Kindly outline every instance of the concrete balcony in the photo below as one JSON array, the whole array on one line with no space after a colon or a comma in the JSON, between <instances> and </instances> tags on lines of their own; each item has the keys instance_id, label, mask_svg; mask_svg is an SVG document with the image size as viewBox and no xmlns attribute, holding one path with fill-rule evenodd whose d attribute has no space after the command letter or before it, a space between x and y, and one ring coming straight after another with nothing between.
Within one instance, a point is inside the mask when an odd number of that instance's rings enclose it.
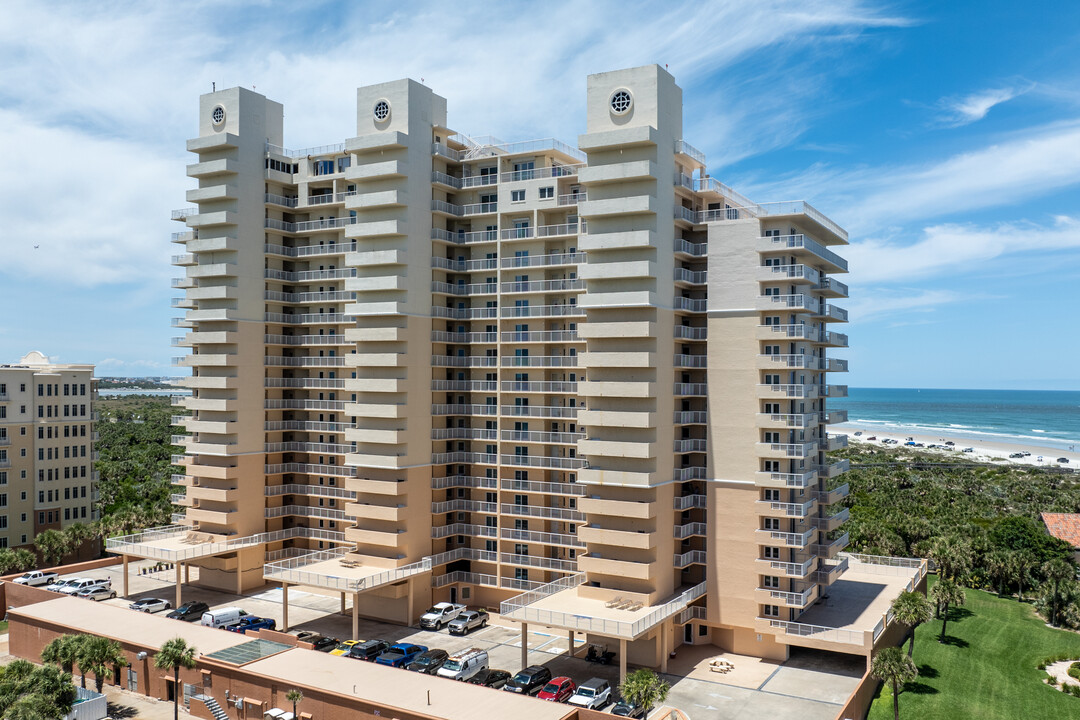
<instances>
[{"instance_id":1,"label":"concrete balcony","mask_svg":"<svg viewBox=\"0 0 1080 720\"><path fill-rule=\"evenodd\" d=\"M831 490L816 492L816 498L820 505L831 505L841 501L849 495L850 489L848 482Z\"/></svg>"},{"instance_id":2,"label":"concrete balcony","mask_svg":"<svg viewBox=\"0 0 1080 720\"><path fill-rule=\"evenodd\" d=\"M818 535L818 530L813 528L801 533L796 533L766 530L757 530L756 532L759 539L759 544L785 547L799 549L804 549L809 547L812 542Z\"/></svg>"},{"instance_id":3,"label":"concrete balcony","mask_svg":"<svg viewBox=\"0 0 1080 720\"><path fill-rule=\"evenodd\" d=\"M578 473L578 482L585 485L597 485L612 484L639 487L646 487L657 481L657 472L646 471L611 470L598 467L582 468Z\"/></svg>"},{"instance_id":4,"label":"concrete balcony","mask_svg":"<svg viewBox=\"0 0 1080 720\"><path fill-rule=\"evenodd\" d=\"M809 266L801 264L787 264L785 265L778 265L762 266L757 269L756 276L759 282L793 284L807 284L815 287L821 280L821 274Z\"/></svg>"},{"instance_id":5,"label":"concrete balcony","mask_svg":"<svg viewBox=\"0 0 1080 720\"><path fill-rule=\"evenodd\" d=\"M806 354L758 354L756 368L766 370L786 370L799 369L816 371L824 369L825 364L822 358Z\"/></svg>"},{"instance_id":6,"label":"concrete balcony","mask_svg":"<svg viewBox=\"0 0 1080 720\"><path fill-rule=\"evenodd\" d=\"M788 414L775 414L761 413L757 415L757 427L762 428L809 428L817 425L820 421L820 415L816 413Z\"/></svg>"},{"instance_id":7,"label":"concrete balcony","mask_svg":"<svg viewBox=\"0 0 1080 720\"><path fill-rule=\"evenodd\" d=\"M826 543L811 545L810 552L819 557L828 559L835 558L838 553L842 551L847 547L850 538L848 533L844 533L842 536Z\"/></svg>"},{"instance_id":8,"label":"concrete balcony","mask_svg":"<svg viewBox=\"0 0 1080 720\"><path fill-rule=\"evenodd\" d=\"M802 519L808 517L815 509L818 501L815 499L800 503L790 503L766 501L756 501L755 504L758 509L759 516Z\"/></svg>"},{"instance_id":9,"label":"concrete balcony","mask_svg":"<svg viewBox=\"0 0 1080 720\"><path fill-rule=\"evenodd\" d=\"M683 539L691 537L705 537L707 534L708 524L701 522L693 522L680 525L673 526L673 537L676 539Z\"/></svg>"},{"instance_id":10,"label":"concrete balcony","mask_svg":"<svg viewBox=\"0 0 1080 720\"><path fill-rule=\"evenodd\" d=\"M581 381L578 385L579 392L582 397L595 398L615 397L624 398L651 398L656 396L656 384L648 381Z\"/></svg>"},{"instance_id":11,"label":"concrete balcony","mask_svg":"<svg viewBox=\"0 0 1080 720\"><path fill-rule=\"evenodd\" d=\"M816 470L805 471L807 472L795 473L769 472L755 472L755 485L759 487L772 488L805 489L818 479L818 474Z\"/></svg>"},{"instance_id":12,"label":"concrete balcony","mask_svg":"<svg viewBox=\"0 0 1080 720\"><path fill-rule=\"evenodd\" d=\"M578 500L578 508L587 515L597 515L615 517L639 519L640 520L654 518L657 510L655 502L646 502L608 499L596 497L583 497Z\"/></svg>"},{"instance_id":13,"label":"concrete balcony","mask_svg":"<svg viewBox=\"0 0 1080 720\"><path fill-rule=\"evenodd\" d=\"M820 342L821 334L819 330L810 325L795 323L796 324L772 325L758 325L755 335L758 340L775 341L797 341L802 340L810 342Z\"/></svg>"},{"instance_id":14,"label":"concrete balcony","mask_svg":"<svg viewBox=\"0 0 1080 720\"><path fill-rule=\"evenodd\" d=\"M812 384L758 384L757 397L764 400L801 399L815 399L819 396L820 386Z\"/></svg>"},{"instance_id":15,"label":"concrete balcony","mask_svg":"<svg viewBox=\"0 0 1080 720\"><path fill-rule=\"evenodd\" d=\"M766 588L757 588L755 593L765 598L762 602L779 605L783 607L802 609L806 608L817 599L819 592L819 586L815 584L800 592L784 591Z\"/></svg>"},{"instance_id":16,"label":"concrete balcony","mask_svg":"<svg viewBox=\"0 0 1080 720\"><path fill-rule=\"evenodd\" d=\"M582 439L578 444L578 449L585 457L612 457L646 459L656 457L656 444L651 442L625 441L590 439Z\"/></svg>"},{"instance_id":17,"label":"concrete balcony","mask_svg":"<svg viewBox=\"0 0 1080 720\"><path fill-rule=\"evenodd\" d=\"M824 478L833 478L838 476L843 473L848 471L850 465L849 460L845 459L819 468L819 471Z\"/></svg>"},{"instance_id":18,"label":"concrete balcony","mask_svg":"<svg viewBox=\"0 0 1080 720\"><path fill-rule=\"evenodd\" d=\"M657 543L656 533L643 530L619 530L607 529L590 524L580 526L577 531L578 537L584 543L607 545L618 547L628 547L641 550L654 548Z\"/></svg>"},{"instance_id":19,"label":"concrete balcony","mask_svg":"<svg viewBox=\"0 0 1080 720\"><path fill-rule=\"evenodd\" d=\"M345 515L362 520L372 520L400 522L406 520L409 513L407 506L403 504L387 506L364 503L355 503L351 502L344 505Z\"/></svg>"},{"instance_id":20,"label":"concrete balcony","mask_svg":"<svg viewBox=\"0 0 1080 720\"><path fill-rule=\"evenodd\" d=\"M208 524L229 526L236 522L238 517L236 509L229 509L213 510L201 507L189 507L186 512L186 516L189 521Z\"/></svg>"},{"instance_id":21,"label":"concrete balcony","mask_svg":"<svg viewBox=\"0 0 1080 720\"><path fill-rule=\"evenodd\" d=\"M763 312L805 312L817 315L821 306L820 300L806 294L796 293L783 295L763 295L756 298L754 308Z\"/></svg>"},{"instance_id":22,"label":"concrete balcony","mask_svg":"<svg viewBox=\"0 0 1080 720\"><path fill-rule=\"evenodd\" d=\"M707 553L702 550L692 550L684 553L673 555L673 567L677 569L682 569L688 567L693 564L707 565Z\"/></svg>"},{"instance_id":23,"label":"concrete balcony","mask_svg":"<svg viewBox=\"0 0 1080 720\"><path fill-rule=\"evenodd\" d=\"M640 562L607 558L595 553L586 553L578 556L578 569L583 572L591 574L598 574L642 580L650 580L652 569L652 562Z\"/></svg>"},{"instance_id":24,"label":"concrete balcony","mask_svg":"<svg viewBox=\"0 0 1080 720\"><path fill-rule=\"evenodd\" d=\"M842 273L847 272L847 261L821 244L805 235L797 234L774 237L763 237L758 239L757 250L763 254L781 253L811 262L829 273Z\"/></svg>"},{"instance_id":25,"label":"concrete balcony","mask_svg":"<svg viewBox=\"0 0 1080 720\"><path fill-rule=\"evenodd\" d=\"M822 278L814 290L821 296L832 298L848 298L848 286L845 284L833 278Z\"/></svg>"},{"instance_id":26,"label":"concrete balcony","mask_svg":"<svg viewBox=\"0 0 1080 720\"><path fill-rule=\"evenodd\" d=\"M344 530L346 539L359 545L368 545L393 549L404 549L406 535L404 529L398 529L376 530L357 527L351 527Z\"/></svg>"},{"instance_id":27,"label":"concrete balcony","mask_svg":"<svg viewBox=\"0 0 1080 720\"><path fill-rule=\"evenodd\" d=\"M850 517L850 513L849 509L845 508L838 512L832 515L814 517L810 518L811 523L816 527L823 532L831 532L837 529L845 523Z\"/></svg>"},{"instance_id":28,"label":"concrete balcony","mask_svg":"<svg viewBox=\"0 0 1080 720\"><path fill-rule=\"evenodd\" d=\"M836 435L830 435L827 439L826 450L830 452L846 448L848 447L848 436L845 434L838 434Z\"/></svg>"},{"instance_id":29,"label":"concrete balcony","mask_svg":"<svg viewBox=\"0 0 1080 720\"><path fill-rule=\"evenodd\" d=\"M703 494L692 494L688 495L678 496L673 499L673 509L681 511L694 508L707 509L707 496Z\"/></svg>"},{"instance_id":30,"label":"concrete balcony","mask_svg":"<svg viewBox=\"0 0 1080 720\"><path fill-rule=\"evenodd\" d=\"M762 574L773 575L778 575L789 578L796 579L805 579L817 568L819 561L817 557L812 557L801 563L789 562L760 558L756 561L762 566Z\"/></svg>"},{"instance_id":31,"label":"concrete balcony","mask_svg":"<svg viewBox=\"0 0 1080 720\"><path fill-rule=\"evenodd\" d=\"M651 428L656 426L657 420L655 413L646 411L617 411L595 410L581 410L577 415L581 424L590 427L598 426L620 428Z\"/></svg>"},{"instance_id":32,"label":"concrete balcony","mask_svg":"<svg viewBox=\"0 0 1080 720\"><path fill-rule=\"evenodd\" d=\"M848 420L848 410L835 410L833 411L829 411L825 416L825 422L829 424L833 424L846 423Z\"/></svg>"},{"instance_id":33,"label":"concrete balcony","mask_svg":"<svg viewBox=\"0 0 1080 720\"><path fill-rule=\"evenodd\" d=\"M765 458L807 458L811 455L817 452L818 446L817 442L789 443L770 443L760 442L755 444L757 456Z\"/></svg>"},{"instance_id":34,"label":"concrete balcony","mask_svg":"<svg viewBox=\"0 0 1080 720\"><path fill-rule=\"evenodd\" d=\"M225 488L215 488L202 485L192 485L188 487L187 496L190 500L198 503L204 501L210 502L233 503L238 501L242 498L240 492L237 487Z\"/></svg>"}]
</instances>

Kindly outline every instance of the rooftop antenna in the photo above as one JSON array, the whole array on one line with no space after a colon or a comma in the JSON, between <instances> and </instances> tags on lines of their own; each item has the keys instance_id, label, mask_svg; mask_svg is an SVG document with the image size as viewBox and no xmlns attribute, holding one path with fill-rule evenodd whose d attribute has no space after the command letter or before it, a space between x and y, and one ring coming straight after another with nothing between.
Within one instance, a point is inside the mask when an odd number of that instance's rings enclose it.
<instances>
[{"instance_id":1,"label":"rooftop antenna","mask_svg":"<svg viewBox=\"0 0 1080 720\"><path fill-rule=\"evenodd\" d=\"M212 92L216 92L216 82L213 82L212 80Z\"/></svg>"}]
</instances>

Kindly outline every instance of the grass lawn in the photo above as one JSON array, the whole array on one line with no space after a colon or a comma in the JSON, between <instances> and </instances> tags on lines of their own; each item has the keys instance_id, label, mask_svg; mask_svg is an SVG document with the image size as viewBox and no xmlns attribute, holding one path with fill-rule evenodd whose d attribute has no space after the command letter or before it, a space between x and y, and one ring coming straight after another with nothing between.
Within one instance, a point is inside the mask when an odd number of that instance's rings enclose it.
<instances>
[{"instance_id":1,"label":"grass lawn","mask_svg":"<svg viewBox=\"0 0 1080 720\"><path fill-rule=\"evenodd\" d=\"M1047 676L1036 667L1046 657L1064 652L1080 659L1080 634L1046 627L1030 605L1011 599L999 599L992 593L966 589L966 606L953 609L947 628L947 644L937 642L942 622L934 619L918 628L913 658L921 674L902 691L899 700L901 718L924 720L951 720L965 718L1012 720L1019 718L1080 718L1080 698L1071 697L1040 682ZM892 719L891 690L884 685L870 708L869 720Z\"/></svg>"}]
</instances>

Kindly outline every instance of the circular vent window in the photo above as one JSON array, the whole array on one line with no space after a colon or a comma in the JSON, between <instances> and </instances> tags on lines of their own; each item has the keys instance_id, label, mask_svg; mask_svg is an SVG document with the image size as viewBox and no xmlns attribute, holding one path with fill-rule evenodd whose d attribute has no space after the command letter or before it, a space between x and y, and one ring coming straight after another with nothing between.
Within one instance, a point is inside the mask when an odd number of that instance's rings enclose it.
<instances>
[{"instance_id":1,"label":"circular vent window","mask_svg":"<svg viewBox=\"0 0 1080 720\"><path fill-rule=\"evenodd\" d=\"M225 115L225 111L223 107L219 105L215 107L212 111L212 120L215 125L219 125L224 121Z\"/></svg>"},{"instance_id":2,"label":"circular vent window","mask_svg":"<svg viewBox=\"0 0 1080 720\"><path fill-rule=\"evenodd\" d=\"M389 117L390 111L390 107L388 102L384 100L379 100L374 107L374 115L377 121L384 121Z\"/></svg>"},{"instance_id":3,"label":"circular vent window","mask_svg":"<svg viewBox=\"0 0 1080 720\"><path fill-rule=\"evenodd\" d=\"M612 95L610 101L610 106L613 113L619 115L624 115L629 111L632 105L632 97L629 91L624 89L618 89Z\"/></svg>"}]
</instances>

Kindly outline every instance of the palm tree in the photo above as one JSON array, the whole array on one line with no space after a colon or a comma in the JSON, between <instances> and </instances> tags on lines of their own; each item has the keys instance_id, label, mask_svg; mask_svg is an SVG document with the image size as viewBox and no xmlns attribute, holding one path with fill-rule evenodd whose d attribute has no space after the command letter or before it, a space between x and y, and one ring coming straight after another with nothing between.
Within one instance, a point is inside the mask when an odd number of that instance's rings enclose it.
<instances>
[{"instance_id":1,"label":"palm tree","mask_svg":"<svg viewBox=\"0 0 1080 720\"><path fill-rule=\"evenodd\" d=\"M1064 559L1056 558L1045 563L1042 567L1042 571L1047 580L1052 586L1052 609L1050 615L1051 626L1057 627L1058 606L1060 585L1064 582L1069 580L1075 576L1075 570L1071 564Z\"/></svg>"},{"instance_id":2,"label":"palm tree","mask_svg":"<svg viewBox=\"0 0 1080 720\"><path fill-rule=\"evenodd\" d=\"M1035 557L1025 550L1010 552L1009 569L1010 579L1018 582L1018 601L1023 602L1023 586L1025 581L1030 579L1031 572L1036 562Z\"/></svg>"},{"instance_id":3,"label":"palm tree","mask_svg":"<svg viewBox=\"0 0 1080 720\"><path fill-rule=\"evenodd\" d=\"M31 551L25 548L19 548L14 551L15 558L15 562L11 570L14 572L24 572L32 569L36 567L38 561L36 555Z\"/></svg>"},{"instance_id":4,"label":"palm tree","mask_svg":"<svg viewBox=\"0 0 1080 720\"><path fill-rule=\"evenodd\" d=\"M0 575L6 575L14 569L16 561L16 555L14 550L6 548L2 548L0 551Z\"/></svg>"},{"instance_id":5,"label":"palm tree","mask_svg":"<svg viewBox=\"0 0 1080 720\"><path fill-rule=\"evenodd\" d=\"M87 670L93 673L95 677L95 689L101 693L106 675L111 667L123 666L127 664L121 645L117 641L97 636L85 636L80 648L81 652L79 659L80 670L83 674L83 682L85 688L85 674Z\"/></svg>"},{"instance_id":6,"label":"palm tree","mask_svg":"<svg viewBox=\"0 0 1080 720\"><path fill-rule=\"evenodd\" d=\"M156 655L154 661L155 667L159 669L174 669L174 720L178 720L178 706L182 688L180 684L179 674L180 668L193 669L196 665L196 648L188 646L185 640L181 637L176 637L165 642Z\"/></svg>"},{"instance_id":7,"label":"palm tree","mask_svg":"<svg viewBox=\"0 0 1080 720\"><path fill-rule=\"evenodd\" d=\"M70 547L72 553L78 554L84 544L93 537L93 533L90 527L82 523L74 523L62 531Z\"/></svg>"},{"instance_id":8,"label":"palm tree","mask_svg":"<svg viewBox=\"0 0 1080 720\"><path fill-rule=\"evenodd\" d=\"M24 660L16 660L6 667L0 680L0 715L6 720L48 720L65 716L71 709L76 698L76 690L69 675L54 665L36 666Z\"/></svg>"},{"instance_id":9,"label":"palm tree","mask_svg":"<svg viewBox=\"0 0 1080 720\"><path fill-rule=\"evenodd\" d=\"M892 608L894 615L898 620L911 628L911 636L908 651L908 657L912 657L916 629L918 625L928 621L933 617L934 608L925 595L916 591L904 591L894 600Z\"/></svg>"},{"instance_id":10,"label":"palm tree","mask_svg":"<svg viewBox=\"0 0 1080 720\"><path fill-rule=\"evenodd\" d=\"M46 566L53 567L59 564L69 549L69 544L65 535L57 530L50 529L41 532L34 538L34 544L40 553Z\"/></svg>"},{"instance_id":11,"label":"palm tree","mask_svg":"<svg viewBox=\"0 0 1080 720\"><path fill-rule=\"evenodd\" d=\"M623 698L644 709L643 719L647 720L648 714L654 704L666 700L670 687L668 683L664 681L654 672L645 668L641 668L627 675L618 688Z\"/></svg>"},{"instance_id":12,"label":"palm tree","mask_svg":"<svg viewBox=\"0 0 1080 720\"><path fill-rule=\"evenodd\" d=\"M1008 552L998 549L988 554L985 561L986 567L992 580L997 580L997 593L998 597L1002 597L1004 583L1009 573L1009 566L1010 560Z\"/></svg>"},{"instance_id":13,"label":"palm tree","mask_svg":"<svg viewBox=\"0 0 1080 720\"><path fill-rule=\"evenodd\" d=\"M297 689L290 689L286 694L287 701L291 702L293 706L293 716L294 720L298 719L297 712L297 705L304 700L303 693Z\"/></svg>"},{"instance_id":14,"label":"palm tree","mask_svg":"<svg viewBox=\"0 0 1080 720\"><path fill-rule=\"evenodd\" d=\"M966 573L970 568L972 556L970 545L955 534L938 538L932 544L930 555L937 565L939 576L954 579Z\"/></svg>"},{"instance_id":15,"label":"palm tree","mask_svg":"<svg viewBox=\"0 0 1080 720\"><path fill-rule=\"evenodd\" d=\"M901 686L917 677L918 671L912 659L904 655L900 647L887 647L879 651L872 661L871 673L873 677L891 684L892 688L894 716L894 720L899 720L898 697Z\"/></svg>"},{"instance_id":16,"label":"palm tree","mask_svg":"<svg viewBox=\"0 0 1080 720\"><path fill-rule=\"evenodd\" d=\"M78 658L79 645L83 636L71 635L62 635L52 640L43 650L41 654L41 661L47 663L53 663L59 665L64 672L71 674L75 663Z\"/></svg>"},{"instance_id":17,"label":"palm tree","mask_svg":"<svg viewBox=\"0 0 1080 720\"><path fill-rule=\"evenodd\" d=\"M79 634L74 636L75 658L80 670L80 681L82 689L86 689L86 673L91 667L93 660L88 650L88 646L93 637L85 634Z\"/></svg>"},{"instance_id":18,"label":"palm tree","mask_svg":"<svg viewBox=\"0 0 1080 720\"><path fill-rule=\"evenodd\" d=\"M943 608L942 613L942 627L939 639L940 644L945 642L947 622L951 605L963 605L966 599L963 589L953 579L941 578L931 590L931 594L939 606Z\"/></svg>"}]
</instances>

